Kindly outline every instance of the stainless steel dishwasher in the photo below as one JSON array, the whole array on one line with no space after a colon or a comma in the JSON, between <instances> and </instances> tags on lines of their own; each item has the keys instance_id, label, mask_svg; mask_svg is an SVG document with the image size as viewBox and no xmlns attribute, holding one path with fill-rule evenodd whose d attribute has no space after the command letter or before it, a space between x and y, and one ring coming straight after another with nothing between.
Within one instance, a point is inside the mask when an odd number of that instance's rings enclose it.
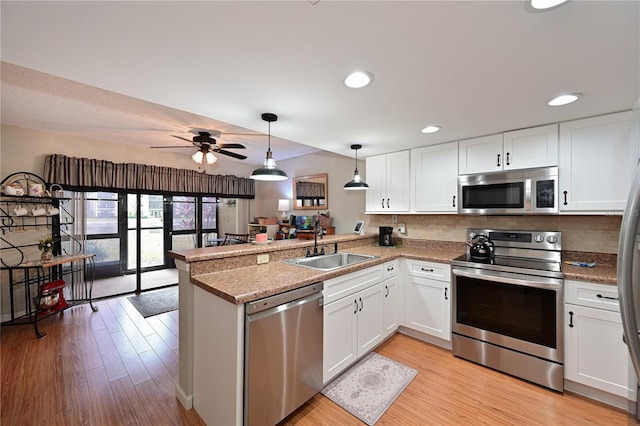
<instances>
[{"instance_id":1,"label":"stainless steel dishwasher","mask_svg":"<svg viewBox=\"0 0 640 426\"><path fill-rule=\"evenodd\" d=\"M283 419L320 391L322 387L323 341L323 301L322 296L323 282L310 285L246 304L245 335L244 425L274 425Z\"/></svg>"}]
</instances>

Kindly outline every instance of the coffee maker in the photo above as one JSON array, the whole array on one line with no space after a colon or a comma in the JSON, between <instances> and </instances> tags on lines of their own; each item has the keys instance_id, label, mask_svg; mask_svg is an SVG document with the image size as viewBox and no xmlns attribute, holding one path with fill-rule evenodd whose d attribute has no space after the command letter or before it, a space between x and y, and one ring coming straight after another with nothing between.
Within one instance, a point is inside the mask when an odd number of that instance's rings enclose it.
<instances>
[{"instance_id":1,"label":"coffee maker","mask_svg":"<svg viewBox=\"0 0 640 426\"><path fill-rule=\"evenodd\" d=\"M392 235L393 231L393 227L391 226L380 226L379 229L379 246L393 246L393 237Z\"/></svg>"}]
</instances>

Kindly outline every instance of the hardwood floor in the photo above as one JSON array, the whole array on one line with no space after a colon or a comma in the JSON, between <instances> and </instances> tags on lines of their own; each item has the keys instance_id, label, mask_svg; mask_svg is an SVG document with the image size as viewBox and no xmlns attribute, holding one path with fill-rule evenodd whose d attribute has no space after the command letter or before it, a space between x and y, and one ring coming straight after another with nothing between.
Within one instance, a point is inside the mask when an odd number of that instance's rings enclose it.
<instances>
[{"instance_id":1,"label":"hardwood floor","mask_svg":"<svg viewBox=\"0 0 640 426\"><path fill-rule=\"evenodd\" d=\"M560 394L455 357L447 350L433 346L404 335L397 334L375 350L386 356L418 370L418 374L380 419L376 425L584 425L636 425L635 417L617 409L568 393ZM360 425L364 424L322 395L316 395L311 401L287 418L282 424L289 425Z\"/></svg>"},{"instance_id":2,"label":"hardwood floor","mask_svg":"<svg viewBox=\"0 0 640 426\"><path fill-rule=\"evenodd\" d=\"M4 326L1 331L1 375L2 379L0 425L204 425L194 410L185 411L175 397L175 388L178 372L178 310L144 319L124 297L96 301L99 311L93 314L88 305L76 306L41 322L40 329L48 334L44 339L36 339L32 326Z\"/></svg>"},{"instance_id":3,"label":"hardwood floor","mask_svg":"<svg viewBox=\"0 0 640 426\"><path fill-rule=\"evenodd\" d=\"M178 364L177 311L144 319L124 297L97 301L100 311L93 314L87 305L78 306L43 321L41 329L48 334L44 339L36 339L31 326L2 326L0 344L2 386L1 390L0 425L204 425L194 410L185 411L175 397ZM448 351L402 335L396 335L376 350L380 353L417 369L419 373L379 421L379 425L637 425L635 419L624 412L568 393L560 394L454 357ZM281 423L285 425L364 425L360 421L323 396L319 394Z\"/></svg>"}]
</instances>

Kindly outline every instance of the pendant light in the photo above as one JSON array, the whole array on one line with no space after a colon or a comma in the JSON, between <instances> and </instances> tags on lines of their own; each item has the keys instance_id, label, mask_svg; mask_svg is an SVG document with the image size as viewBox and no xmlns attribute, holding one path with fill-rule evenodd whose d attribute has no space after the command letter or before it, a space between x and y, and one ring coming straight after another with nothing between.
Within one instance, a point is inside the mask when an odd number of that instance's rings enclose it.
<instances>
[{"instance_id":1,"label":"pendant light","mask_svg":"<svg viewBox=\"0 0 640 426\"><path fill-rule=\"evenodd\" d=\"M352 180L344 185L344 190L365 190L369 189L369 185L362 180L359 174L357 166L357 150L362 148L362 145L358 144L353 144L355 145L351 145L351 149L355 150L355 158L356 164L354 172L354 176Z\"/></svg>"},{"instance_id":2,"label":"pendant light","mask_svg":"<svg viewBox=\"0 0 640 426\"><path fill-rule=\"evenodd\" d=\"M279 181L288 179L287 174L282 170L276 167L276 163L272 156L272 153L270 149L270 128L271 122L277 121L277 115L272 113L263 113L261 118L269 123L268 128L268 148L263 166L253 171L250 177L251 179L265 181Z\"/></svg>"}]
</instances>

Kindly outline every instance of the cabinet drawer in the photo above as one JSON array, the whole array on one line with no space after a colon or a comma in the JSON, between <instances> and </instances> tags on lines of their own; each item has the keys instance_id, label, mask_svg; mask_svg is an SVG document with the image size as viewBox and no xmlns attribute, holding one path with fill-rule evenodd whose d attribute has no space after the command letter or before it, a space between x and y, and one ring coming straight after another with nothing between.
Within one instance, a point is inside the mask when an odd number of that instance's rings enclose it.
<instances>
[{"instance_id":1,"label":"cabinet drawer","mask_svg":"<svg viewBox=\"0 0 640 426\"><path fill-rule=\"evenodd\" d=\"M377 265L375 266L324 281L324 288L323 293L324 299L324 303L328 304L332 302L355 293L370 286L382 281L383 273L383 265Z\"/></svg>"},{"instance_id":2,"label":"cabinet drawer","mask_svg":"<svg viewBox=\"0 0 640 426\"><path fill-rule=\"evenodd\" d=\"M565 280L565 302L581 306L591 307L619 312L618 288L614 285L606 285L581 281Z\"/></svg>"},{"instance_id":3,"label":"cabinet drawer","mask_svg":"<svg viewBox=\"0 0 640 426\"><path fill-rule=\"evenodd\" d=\"M393 277L399 274L400 270L400 263L399 259L397 259L384 263L383 266L383 279L385 280L389 278Z\"/></svg>"},{"instance_id":4,"label":"cabinet drawer","mask_svg":"<svg viewBox=\"0 0 640 426\"><path fill-rule=\"evenodd\" d=\"M450 282L450 265L446 264L431 262L406 259L407 269L407 274L411 276L429 278L440 281Z\"/></svg>"}]
</instances>

